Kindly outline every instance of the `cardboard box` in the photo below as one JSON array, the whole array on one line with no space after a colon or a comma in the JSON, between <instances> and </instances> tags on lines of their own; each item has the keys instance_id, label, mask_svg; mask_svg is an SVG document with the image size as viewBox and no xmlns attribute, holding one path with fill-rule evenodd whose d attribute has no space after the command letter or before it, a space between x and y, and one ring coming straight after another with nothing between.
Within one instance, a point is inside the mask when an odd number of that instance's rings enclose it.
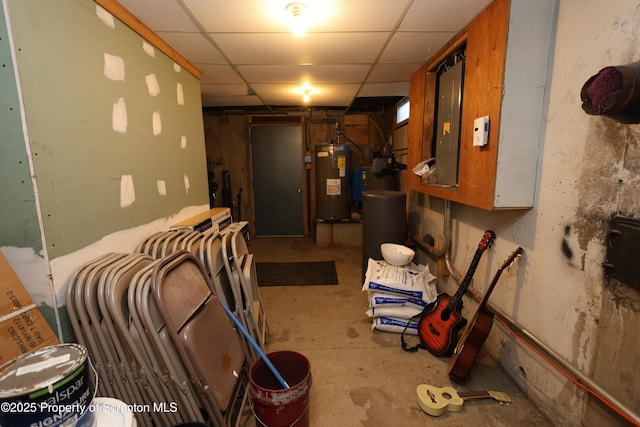
<instances>
[{"instance_id":1,"label":"cardboard box","mask_svg":"<svg viewBox=\"0 0 640 427\"><path fill-rule=\"evenodd\" d=\"M233 222L231 215L230 208L226 207L221 208L214 208L195 216L175 224L173 224L169 229L173 231L178 230L199 231L201 232L211 228L214 230L221 231Z\"/></svg>"},{"instance_id":2,"label":"cardboard box","mask_svg":"<svg viewBox=\"0 0 640 427\"><path fill-rule=\"evenodd\" d=\"M58 338L46 321L44 317L33 301L20 280L2 253L0 251L0 365L4 364L18 356L46 346L59 344Z\"/></svg>"}]
</instances>

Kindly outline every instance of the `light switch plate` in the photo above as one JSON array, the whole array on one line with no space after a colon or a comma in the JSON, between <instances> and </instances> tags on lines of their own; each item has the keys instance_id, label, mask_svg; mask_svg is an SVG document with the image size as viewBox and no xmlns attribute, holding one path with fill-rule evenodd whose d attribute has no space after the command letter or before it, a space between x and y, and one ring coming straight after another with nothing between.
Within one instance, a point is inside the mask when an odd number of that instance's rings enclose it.
<instances>
[{"instance_id":1,"label":"light switch plate","mask_svg":"<svg viewBox=\"0 0 640 427\"><path fill-rule=\"evenodd\" d=\"M481 147L486 146L488 142L489 122L489 115L477 118L474 121L473 146L477 146Z\"/></svg>"}]
</instances>

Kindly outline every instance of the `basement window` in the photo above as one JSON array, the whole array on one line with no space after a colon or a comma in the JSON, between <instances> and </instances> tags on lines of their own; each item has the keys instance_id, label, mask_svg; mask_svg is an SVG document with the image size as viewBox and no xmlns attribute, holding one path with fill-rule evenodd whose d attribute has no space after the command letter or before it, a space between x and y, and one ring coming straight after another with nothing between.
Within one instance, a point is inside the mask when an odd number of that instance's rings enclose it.
<instances>
[{"instance_id":1,"label":"basement window","mask_svg":"<svg viewBox=\"0 0 640 427\"><path fill-rule=\"evenodd\" d=\"M409 98L404 99L404 100L397 104L396 111L396 124L403 123L409 119L410 109L410 102Z\"/></svg>"}]
</instances>

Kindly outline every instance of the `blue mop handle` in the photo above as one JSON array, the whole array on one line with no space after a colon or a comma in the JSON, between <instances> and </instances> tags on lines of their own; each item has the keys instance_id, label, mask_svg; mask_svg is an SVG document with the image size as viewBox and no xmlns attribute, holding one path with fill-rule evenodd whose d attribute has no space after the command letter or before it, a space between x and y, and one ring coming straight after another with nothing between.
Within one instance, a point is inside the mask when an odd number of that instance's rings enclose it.
<instances>
[{"instance_id":1,"label":"blue mop handle","mask_svg":"<svg viewBox=\"0 0 640 427\"><path fill-rule=\"evenodd\" d=\"M289 386L281 375L272 363L264 352L260 347L241 324L235 316L226 305L225 303L219 300L222 306L225 310L228 315L237 327L247 339L258 353L267 366L279 382L282 385L284 389L289 389Z\"/></svg>"}]
</instances>

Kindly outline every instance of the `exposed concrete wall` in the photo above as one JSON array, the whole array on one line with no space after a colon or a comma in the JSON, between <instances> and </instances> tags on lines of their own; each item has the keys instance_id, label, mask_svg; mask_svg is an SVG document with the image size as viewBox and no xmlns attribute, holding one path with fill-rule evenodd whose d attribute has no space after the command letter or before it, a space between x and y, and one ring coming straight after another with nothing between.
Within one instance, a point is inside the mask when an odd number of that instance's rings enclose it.
<instances>
[{"instance_id":1,"label":"exposed concrete wall","mask_svg":"<svg viewBox=\"0 0 640 427\"><path fill-rule=\"evenodd\" d=\"M606 278L602 266L606 253L606 237L609 220L614 213L639 217L639 125L621 125L607 118L586 115L581 109L580 90L585 81L605 66L626 64L640 59L638 33L640 26L640 9L636 1L626 0L606 3L595 0L576 1L560 0L559 5L556 41L553 49L544 135L540 150L538 182L534 208L525 211L489 212L453 204L453 243L451 257L462 272L466 271L484 229L494 229L498 236L495 244L484 256L475 275L473 286L482 292L499 266L518 245L524 247L525 255L521 261L503 274L490 300L563 358L636 413L640 413L640 384L638 373L638 354L640 293L625 285ZM503 328L495 325L484 348L493 356L499 358L505 369L557 425L568 426L625 425L623 419L571 382ZM410 228L419 236L429 233L437 237L442 231L443 201L411 194ZM454 292L458 286L453 280L442 278L439 285L442 291ZM471 313L476 304L466 301L464 313Z\"/></svg>"}]
</instances>

